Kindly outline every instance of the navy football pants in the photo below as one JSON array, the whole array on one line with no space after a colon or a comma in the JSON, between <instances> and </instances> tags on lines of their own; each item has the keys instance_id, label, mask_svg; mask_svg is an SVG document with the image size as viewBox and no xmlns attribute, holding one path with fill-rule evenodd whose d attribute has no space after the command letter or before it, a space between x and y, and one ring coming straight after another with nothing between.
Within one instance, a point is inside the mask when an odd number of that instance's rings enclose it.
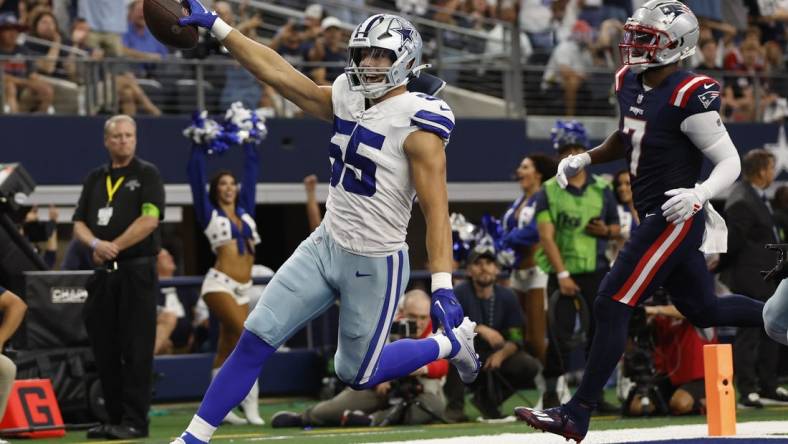
<instances>
[{"instance_id":1,"label":"navy football pants","mask_svg":"<svg viewBox=\"0 0 788 444\"><path fill-rule=\"evenodd\" d=\"M733 295L719 297L714 293L713 277L707 269L703 254L699 250L705 228L703 212L699 212L692 219L676 225L668 223L659 212L645 217L619 255L611 270L602 282L593 310L596 323L596 329L583 380L573 399L574 403L580 402L586 407L593 406L600 396L605 383L623 353L626 341L627 329L632 308L647 298L660 286L667 288L673 303L688 320L700 328L721 325L742 326L761 326L763 303L743 296Z\"/></svg>"}]
</instances>

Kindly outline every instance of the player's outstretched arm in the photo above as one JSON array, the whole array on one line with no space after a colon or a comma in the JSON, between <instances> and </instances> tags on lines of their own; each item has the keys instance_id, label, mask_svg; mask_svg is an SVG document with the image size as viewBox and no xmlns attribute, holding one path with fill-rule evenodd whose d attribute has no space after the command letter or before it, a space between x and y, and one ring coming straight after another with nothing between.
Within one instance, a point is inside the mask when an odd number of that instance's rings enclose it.
<instances>
[{"instance_id":1,"label":"player's outstretched arm","mask_svg":"<svg viewBox=\"0 0 788 444\"><path fill-rule=\"evenodd\" d=\"M260 81L273 87L278 93L298 106L306 113L321 119L329 121L333 119L333 109L331 97L331 87L319 86L292 66L274 50L245 36L220 19L215 13L209 10L197 0L187 0L191 13L180 20L180 25L195 25L208 29L228 50L237 61Z\"/></svg>"},{"instance_id":2,"label":"player's outstretched arm","mask_svg":"<svg viewBox=\"0 0 788 444\"><path fill-rule=\"evenodd\" d=\"M430 269L432 273L432 302L431 313L434 331L442 325L447 334L451 334L451 328L458 326L462 322L463 312L453 293L451 278L452 264L452 246L451 227L448 210L448 194L446 180L446 158L443 140L433 133L422 131L415 131L406 138L404 148L410 162L412 179L426 223L426 244Z\"/></svg>"},{"instance_id":3,"label":"player's outstretched arm","mask_svg":"<svg viewBox=\"0 0 788 444\"><path fill-rule=\"evenodd\" d=\"M568 177L572 177L578 174L582 169L591 164L595 164L608 162L620 159L625 157L625 147L619 131L615 131L600 145L584 153L577 155L571 155L566 157L560 161L557 170L556 179L560 187L565 188L568 182Z\"/></svg>"}]
</instances>

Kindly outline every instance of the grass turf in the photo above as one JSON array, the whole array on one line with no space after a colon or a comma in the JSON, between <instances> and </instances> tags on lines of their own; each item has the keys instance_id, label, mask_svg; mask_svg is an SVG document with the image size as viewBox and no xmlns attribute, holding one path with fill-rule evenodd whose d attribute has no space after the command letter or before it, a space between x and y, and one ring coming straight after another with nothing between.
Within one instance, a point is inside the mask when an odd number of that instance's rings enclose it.
<instances>
[{"instance_id":1,"label":"grass turf","mask_svg":"<svg viewBox=\"0 0 788 444\"><path fill-rule=\"evenodd\" d=\"M285 442L289 444L302 443L338 444L355 443L367 443L452 437L457 436L492 435L506 433L526 433L534 431L521 423L499 423L495 424L471 422L456 424L440 424L421 426L403 426L380 428L318 428L305 430L299 429L273 429L267 424L261 427L249 426L222 426L217 432L212 442L223 443L252 440ZM167 443L182 432L197 409L197 403L188 404L158 405L154 406L151 413L150 437L136 442L155 443ZM651 427L658 427L667 425L698 424L705 423L705 416L694 415L679 417L623 418L616 416L597 416L592 421L592 430ZM772 407L759 410L739 410L736 415L739 422L751 421L784 420L788 417L788 407ZM268 400L261 404L261 413L267 422L273 413L280 410L302 411L315 401L301 399ZM35 440L36 443L67 443L90 442L96 444L102 442L97 440L85 440L85 431L69 431L64 438L47 440ZM525 405L524 401L516 396L506 402L502 411L508 414L515 405ZM469 401L466 405L466 414L472 418L479 415ZM534 400L536 396L534 391L522 391L527 399ZM117 444L123 441L110 441ZM608 398L613 393L607 393Z\"/></svg>"}]
</instances>

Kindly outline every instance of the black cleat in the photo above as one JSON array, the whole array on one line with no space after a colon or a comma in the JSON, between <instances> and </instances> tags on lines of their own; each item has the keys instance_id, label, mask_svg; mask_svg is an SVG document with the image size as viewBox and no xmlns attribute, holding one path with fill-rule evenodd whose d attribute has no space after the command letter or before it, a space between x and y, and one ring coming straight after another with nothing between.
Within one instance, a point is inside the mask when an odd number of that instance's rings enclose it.
<instances>
[{"instance_id":1,"label":"black cleat","mask_svg":"<svg viewBox=\"0 0 788 444\"><path fill-rule=\"evenodd\" d=\"M562 436L568 440L573 439L579 444L587 434L588 428L588 421L582 422L576 419L567 411L566 406L562 406L548 409L543 411L525 407L516 407L513 411L519 420L525 422L535 429L556 434Z\"/></svg>"}]
</instances>

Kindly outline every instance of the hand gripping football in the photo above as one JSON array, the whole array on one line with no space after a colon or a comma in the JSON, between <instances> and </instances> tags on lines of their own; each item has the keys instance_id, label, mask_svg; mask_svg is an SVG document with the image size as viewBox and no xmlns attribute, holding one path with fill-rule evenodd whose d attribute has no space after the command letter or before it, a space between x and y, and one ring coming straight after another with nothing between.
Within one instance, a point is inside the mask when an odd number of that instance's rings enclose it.
<instances>
[{"instance_id":1,"label":"hand gripping football","mask_svg":"<svg viewBox=\"0 0 788 444\"><path fill-rule=\"evenodd\" d=\"M188 9L177 0L144 0L143 5L143 11L146 24L155 38L161 42L169 46L180 49L190 49L196 46L198 41L198 32L196 26L182 26L177 22L181 18L189 15Z\"/></svg>"}]
</instances>

